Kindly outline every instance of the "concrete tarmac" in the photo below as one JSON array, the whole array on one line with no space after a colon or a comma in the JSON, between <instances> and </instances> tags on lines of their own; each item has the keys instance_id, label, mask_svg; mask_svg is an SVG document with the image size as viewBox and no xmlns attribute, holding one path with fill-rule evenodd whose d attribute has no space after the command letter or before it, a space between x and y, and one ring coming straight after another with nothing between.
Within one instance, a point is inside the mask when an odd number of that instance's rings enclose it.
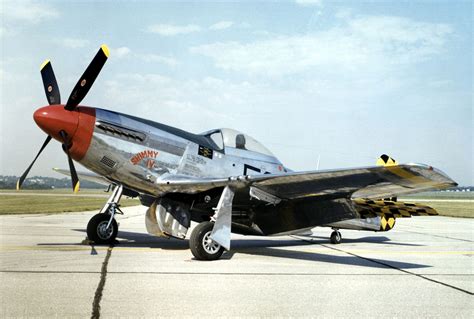
<instances>
[{"instance_id":1,"label":"concrete tarmac","mask_svg":"<svg viewBox=\"0 0 474 319\"><path fill-rule=\"evenodd\" d=\"M195 261L188 249L188 241L152 237L146 234L143 207L124 208L125 215L117 218L120 225L118 244L113 247L80 244L85 238L85 227L93 212L46 215L22 215L0 216L0 317L7 317L193 317L450 317L474 317L474 261L473 257L474 221L470 219L439 217L416 217L409 219L398 219L394 229L385 233L342 230L343 243L334 246L327 242L331 229L315 228L311 236L253 237L233 235L231 252L225 253L221 260L210 262Z\"/></svg>"}]
</instances>

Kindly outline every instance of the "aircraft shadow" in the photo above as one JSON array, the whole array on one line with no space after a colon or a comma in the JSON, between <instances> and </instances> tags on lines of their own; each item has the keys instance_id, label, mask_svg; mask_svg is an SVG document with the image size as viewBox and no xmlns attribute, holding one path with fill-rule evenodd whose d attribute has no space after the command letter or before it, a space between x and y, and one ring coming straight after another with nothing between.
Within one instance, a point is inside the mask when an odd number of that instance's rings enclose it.
<instances>
[{"instance_id":1,"label":"aircraft shadow","mask_svg":"<svg viewBox=\"0 0 474 319\"><path fill-rule=\"evenodd\" d=\"M261 256L295 259L309 261L331 263L336 264L361 266L373 268L389 268L410 269L425 268L432 267L429 265L401 262L374 258L359 257L354 255L338 255L326 254L318 252L312 252L284 249L285 247L308 246L328 244L328 239L322 236L323 240L314 240L310 242L306 241L295 242L290 240L285 240L276 242L269 240L232 240L232 251L224 253L221 259L231 259L234 253ZM367 240L360 242L373 242L375 243L384 242L384 240L378 240L377 237L367 237ZM301 239L296 237L292 237L296 239ZM343 249L341 252L344 253Z\"/></svg>"},{"instance_id":2,"label":"aircraft shadow","mask_svg":"<svg viewBox=\"0 0 474 319\"><path fill-rule=\"evenodd\" d=\"M264 237L259 238L251 237L247 239L236 239L232 240L232 250L223 254L221 259L226 260L231 260L235 253L242 254L280 258L285 258L317 262L368 267L381 269L386 268L413 269L432 267L428 265L409 263L380 259L360 257L352 255L337 255L286 249L289 247L294 247L311 246L324 244L328 244L328 239L324 237L312 236L299 236L292 239L271 240ZM185 250L189 249L189 245L188 240L181 240L161 238L142 233L123 231L118 231L117 241L118 247L142 248L158 248L166 250ZM398 244L396 243L390 243L387 237L381 237L377 236L350 240L344 240L344 242L366 242ZM88 245L83 243L39 243L40 246L57 246ZM300 237L311 238L311 242L302 240ZM92 249L91 255L95 251L94 246L102 246L100 245L90 245ZM76 231L85 233L85 229L73 229Z\"/></svg>"},{"instance_id":3,"label":"aircraft shadow","mask_svg":"<svg viewBox=\"0 0 474 319\"><path fill-rule=\"evenodd\" d=\"M428 265L411 263L380 259L360 257L352 255L347 255L343 256L326 254L314 252L309 252L276 248L272 247L267 247L259 250L249 249L236 249L232 251L233 254L238 253L258 256L262 256L293 259L318 262L329 263L334 264L359 266L382 269L390 268L407 269L412 269L427 268L432 267ZM224 254L222 258L225 258L226 254Z\"/></svg>"},{"instance_id":4,"label":"aircraft shadow","mask_svg":"<svg viewBox=\"0 0 474 319\"><path fill-rule=\"evenodd\" d=\"M342 243L382 243L391 245L402 246L412 246L417 247L425 245L418 244L406 243L392 242L391 239L385 236L368 236L364 237L356 238L349 239L351 238L342 238ZM312 242L322 244L329 242L329 238L324 236L306 235L295 235L294 238L311 240Z\"/></svg>"},{"instance_id":5,"label":"aircraft shadow","mask_svg":"<svg viewBox=\"0 0 474 319\"><path fill-rule=\"evenodd\" d=\"M189 245L187 240L178 240L170 238L166 238L158 237L142 233L122 231L118 231L116 245L120 245L120 247L152 248L157 248L169 250L184 250L189 249ZM86 245L95 246L109 246L107 245L103 245L90 243L80 242L74 243L38 243L37 246L82 246ZM72 229L72 230L83 233L87 233L85 229Z\"/></svg>"},{"instance_id":6,"label":"aircraft shadow","mask_svg":"<svg viewBox=\"0 0 474 319\"><path fill-rule=\"evenodd\" d=\"M381 269L392 267L403 269L411 269L432 267L428 265L410 263L370 258L372 259L366 259L350 255L343 256L285 249L289 247L298 247L328 244L328 238L320 236L304 236L312 239L311 242L305 241L298 237L291 237L295 239L283 239L276 240L263 237L249 237L245 239L236 239L232 240L232 251L224 253L221 259L228 260L232 259L234 253L281 258L286 258L310 261L349 265L361 266ZM161 238L142 233L119 231L118 235L120 247L145 247L178 250L185 250L189 249L189 245L188 240L178 240ZM343 239L343 243L355 243L359 242L414 246L422 246L414 244L407 244L390 242L390 239L384 236L369 236L357 239Z\"/></svg>"}]
</instances>

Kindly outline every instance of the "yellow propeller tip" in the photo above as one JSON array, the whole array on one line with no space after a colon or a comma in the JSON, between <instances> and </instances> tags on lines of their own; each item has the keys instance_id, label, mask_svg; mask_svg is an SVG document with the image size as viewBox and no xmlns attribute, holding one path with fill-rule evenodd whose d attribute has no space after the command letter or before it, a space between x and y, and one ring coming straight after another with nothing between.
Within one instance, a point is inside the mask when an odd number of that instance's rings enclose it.
<instances>
[{"instance_id":1,"label":"yellow propeller tip","mask_svg":"<svg viewBox=\"0 0 474 319\"><path fill-rule=\"evenodd\" d=\"M19 179L16 184L16 190L19 191L20 190Z\"/></svg>"},{"instance_id":2,"label":"yellow propeller tip","mask_svg":"<svg viewBox=\"0 0 474 319\"><path fill-rule=\"evenodd\" d=\"M108 56L109 58L110 52L108 46L106 44L102 44L104 45L101 45L101 48L104 53L108 59Z\"/></svg>"},{"instance_id":3,"label":"yellow propeller tip","mask_svg":"<svg viewBox=\"0 0 474 319\"><path fill-rule=\"evenodd\" d=\"M80 182L78 181L74 188L74 193L78 193L80 186Z\"/></svg>"},{"instance_id":4,"label":"yellow propeller tip","mask_svg":"<svg viewBox=\"0 0 474 319\"><path fill-rule=\"evenodd\" d=\"M47 59L41 64L40 69L41 70L49 63L51 62L49 61L51 60Z\"/></svg>"}]
</instances>

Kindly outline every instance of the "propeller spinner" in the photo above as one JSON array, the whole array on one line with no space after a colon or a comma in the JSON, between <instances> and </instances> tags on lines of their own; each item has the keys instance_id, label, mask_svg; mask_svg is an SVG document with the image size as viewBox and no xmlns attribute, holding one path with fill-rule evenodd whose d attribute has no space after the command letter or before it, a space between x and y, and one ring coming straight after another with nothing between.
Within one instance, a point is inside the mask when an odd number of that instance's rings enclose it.
<instances>
[{"instance_id":1,"label":"propeller spinner","mask_svg":"<svg viewBox=\"0 0 474 319\"><path fill-rule=\"evenodd\" d=\"M109 50L106 45L102 45L97 53L75 86L70 95L66 105L61 105L60 92L52 66L51 62L47 59L41 66L41 75L45 92L49 105L38 109L34 114L34 119L38 126L49 135L46 139L35 158L19 179L17 183L17 190L19 190L35 162L52 138L54 138L62 143L63 148L67 155L72 181L72 187L74 192L78 192L80 183L75 168L72 158L72 138L78 130L79 122L79 114L77 106L87 94L109 56ZM95 122L92 118L96 116L89 111L91 110L84 110L83 117L89 122ZM82 145L78 145L78 149L83 149L78 152L84 152Z\"/></svg>"}]
</instances>

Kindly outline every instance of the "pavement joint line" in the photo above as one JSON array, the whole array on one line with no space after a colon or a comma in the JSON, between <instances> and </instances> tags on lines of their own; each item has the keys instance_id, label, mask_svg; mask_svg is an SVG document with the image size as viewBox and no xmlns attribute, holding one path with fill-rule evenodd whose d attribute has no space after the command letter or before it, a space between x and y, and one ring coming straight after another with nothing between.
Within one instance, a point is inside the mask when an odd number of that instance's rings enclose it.
<instances>
[{"instance_id":1,"label":"pavement joint line","mask_svg":"<svg viewBox=\"0 0 474 319\"><path fill-rule=\"evenodd\" d=\"M92 307L91 319L96 319L100 318L100 303L102 298L104 286L105 286L107 274L107 269L108 263L112 253L112 249L115 247L112 243L107 250L107 253L104 259L101 269L101 274L99 283L95 292Z\"/></svg>"},{"instance_id":2,"label":"pavement joint line","mask_svg":"<svg viewBox=\"0 0 474 319\"><path fill-rule=\"evenodd\" d=\"M289 273L279 272L267 273L245 272L236 272L232 273L226 272L183 272L161 271L107 271L107 275L126 275L133 274L156 275L219 275L228 276L226 275L235 276L358 276L408 276L413 274L403 273L392 273L388 274L378 273L362 273L358 274L350 273ZM102 272L94 271L61 271L47 270L43 271L39 270L0 270L0 273L19 273L42 274L97 274ZM430 276L474 276L474 274L432 273L421 273L417 275Z\"/></svg>"},{"instance_id":3,"label":"pavement joint line","mask_svg":"<svg viewBox=\"0 0 474 319\"><path fill-rule=\"evenodd\" d=\"M367 250L355 249L351 252L358 253L370 253L385 254L398 255L396 254L405 255L415 254L434 255L474 255L474 251L466 251L468 250L458 251L441 250L435 251L400 251L396 250L392 251L382 250ZM23 251L30 250L53 251L87 251L90 249L89 245L84 245L70 244L72 245L58 246L46 246L48 245L40 246L18 246L0 247L0 251ZM115 251L129 251L138 252L136 251L155 252L169 249L158 247L126 247L114 246ZM234 252L246 251L244 252L252 251L256 251L255 247L247 247L243 248L237 248ZM303 252L326 252L328 249L302 249ZM100 246L96 248L94 247L95 251L108 251L107 247ZM345 251L335 251L345 255ZM183 249L170 250L169 251L180 251ZM281 246L280 248L285 248L285 246Z\"/></svg>"},{"instance_id":4,"label":"pavement joint line","mask_svg":"<svg viewBox=\"0 0 474 319\"><path fill-rule=\"evenodd\" d=\"M442 238L455 240L467 242L474 242L474 241L466 239L463 239L446 236L432 234L428 234L421 232L412 231L402 230L403 232L419 234L429 236Z\"/></svg>"},{"instance_id":5,"label":"pavement joint line","mask_svg":"<svg viewBox=\"0 0 474 319\"><path fill-rule=\"evenodd\" d=\"M412 275L428 281L436 283L470 295L474 295L474 293L464 289L448 284L447 283L430 278L426 277L428 275L423 275L411 272L391 265L387 263L382 262L365 257L346 251L332 247L322 244L320 245L323 246L333 250L344 252L349 255L368 261L381 265L385 266L385 267L400 271L404 273ZM300 240L306 241L308 241L304 239Z\"/></svg>"}]
</instances>

